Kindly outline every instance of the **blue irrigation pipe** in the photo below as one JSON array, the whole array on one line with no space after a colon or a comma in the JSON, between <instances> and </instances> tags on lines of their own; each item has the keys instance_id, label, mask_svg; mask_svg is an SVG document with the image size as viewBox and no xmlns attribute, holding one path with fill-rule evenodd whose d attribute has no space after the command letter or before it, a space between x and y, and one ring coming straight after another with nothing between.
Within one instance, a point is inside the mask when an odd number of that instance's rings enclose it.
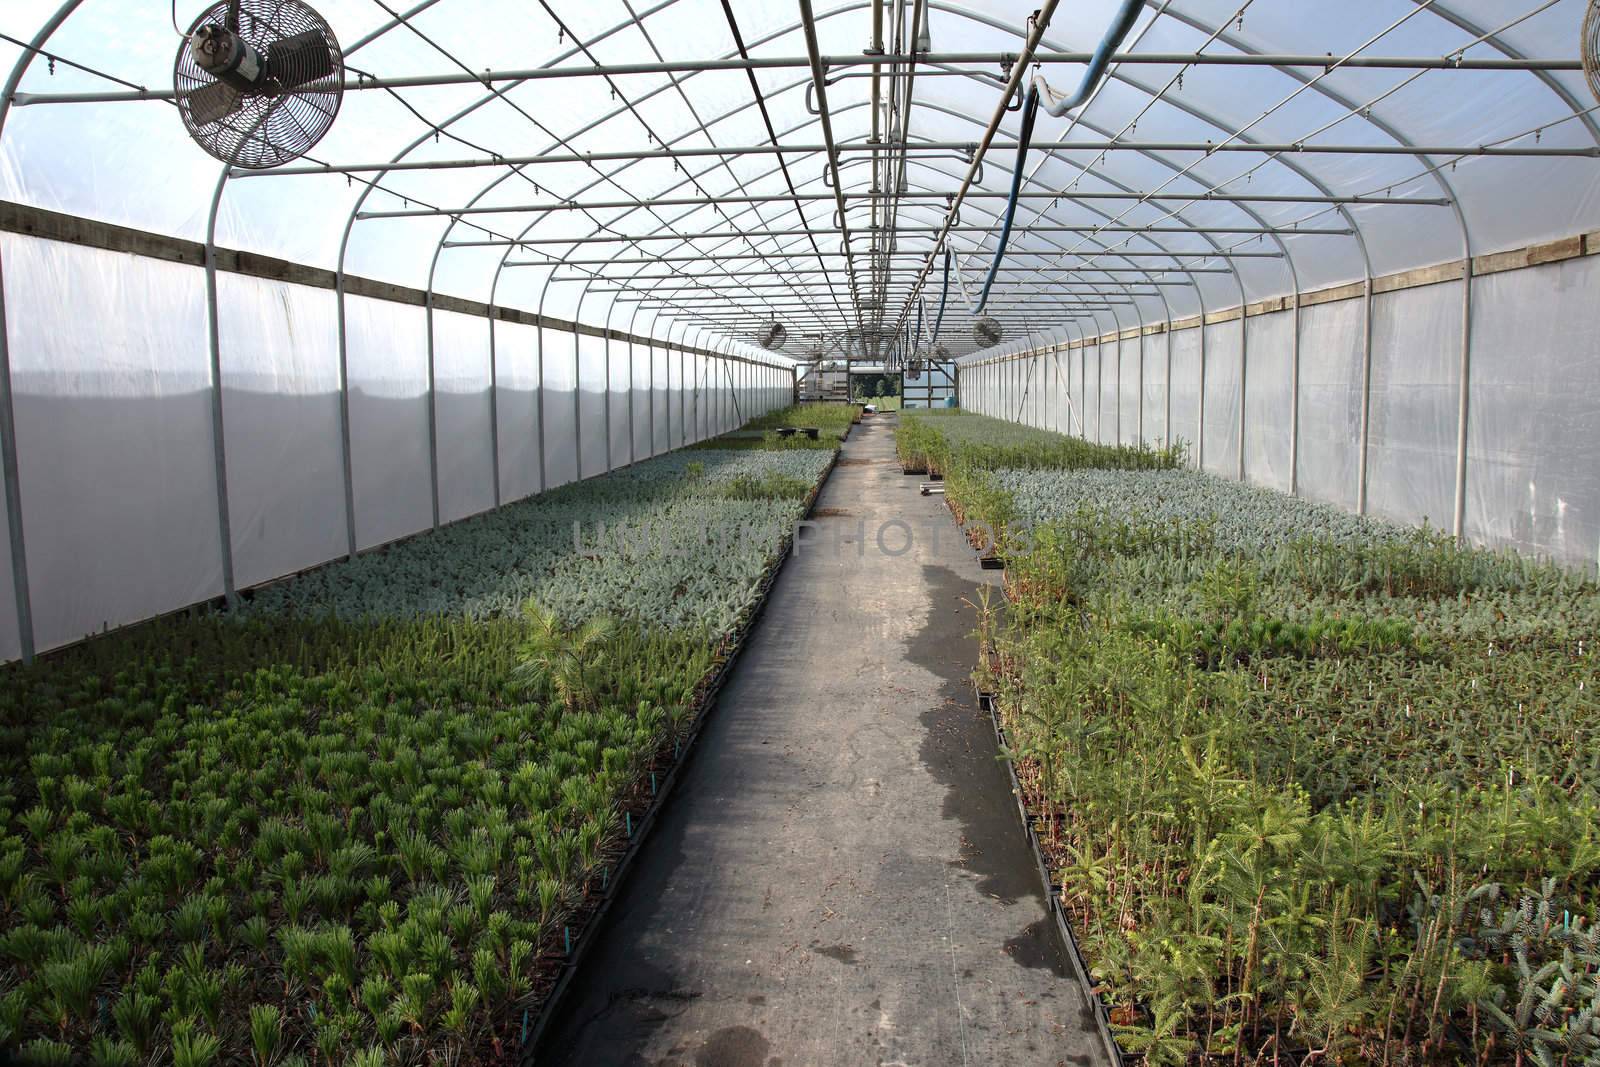
<instances>
[{"instance_id":1,"label":"blue irrigation pipe","mask_svg":"<svg viewBox=\"0 0 1600 1067\"><path fill-rule=\"evenodd\" d=\"M1083 104L1093 92L1102 78L1111 58L1132 28L1143 5L1143 0L1123 0L1123 4L1105 35L1094 51L1077 90L1069 96L1045 104L1046 109L1053 117L1062 117L1070 110Z\"/></svg>"},{"instance_id":2,"label":"blue irrigation pipe","mask_svg":"<svg viewBox=\"0 0 1600 1067\"><path fill-rule=\"evenodd\" d=\"M1122 6L1094 52L1076 91L1070 95L1045 104L1046 109L1053 117L1060 117L1087 101L1103 77L1112 56L1131 30L1143 5L1143 0L1123 0ZM996 251L976 306L977 313L983 313L990 290L1005 254L1016 210L1023 168L1039 103L1042 79L1036 78L1030 88L1024 105L1012 183Z\"/></svg>"},{"instance_id":3,"label":"blue irrigation pipe","mask_svg":"<svg viewBox=\"0 0 1600 1067\"><path fill-rule=\"evenodd\" d=\"M1023 108L1016 157L1011 178L1011 184L1004 216L995 252L976 305L976 313L981 314L984 310L990 291L1006 252L1017 206L1020 187L1035 118L1039 107L1039 90L1037 84L1029 88Z\"/></svg>"},{"instance_id":4,"label":"blue irrigation pipe","mask_svg":"<svg viewBox=\"0 0 1600 1067\"><path fill-rule=\"evenodd\" d=\"M944 253L943 276L943 281L939 308L936 318L931 344L937 345L940 329L948 295L949 287L951 259L951 252L947 246Z\"/></svg>"}]
</instances>

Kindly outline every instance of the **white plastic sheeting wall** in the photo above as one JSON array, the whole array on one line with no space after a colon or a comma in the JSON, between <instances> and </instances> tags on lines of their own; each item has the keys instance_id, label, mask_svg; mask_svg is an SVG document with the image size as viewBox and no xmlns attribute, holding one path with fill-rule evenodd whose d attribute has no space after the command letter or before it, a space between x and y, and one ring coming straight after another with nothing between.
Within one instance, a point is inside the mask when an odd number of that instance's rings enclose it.
<instances>
[{"instance_id":1,"label":"white plastic sheeting wall","mask_svg":"<svg viewBox=\"0 0 1600 1067\"><path fill-rule=\"evenodd\" d=\"M448 311L435 311L433 327L434 349L434 401L436 417L439 509L440 522L448 522L491 509L495 503L493 437L491 433L492 387L489 347L489 323L486 319Z\"/></svg>"},{"instance_id":2,"label":"white plastic sheeting wall","mask_svg":"<svg viewBox=\"0 0 1600 1067\"><path fill-rule=\"evenodd\" d=\"M52 647L100 630L218 595L222 590L221 545L218 530L203 273L189 267L29 238L5 236L3 250L20 487L36 647Z\"/></svg>"},{"instance_id":3,"label":"white plastic sheeting wall","mask_svg":"<svg viewBox=\"0 0 1600 1067\"><path fill-rule=\"evenodd\" d=\"M1247 319L1244 430L1245 476L1251 482L1287 492L1292 488L1290 465L1291 448L1292 364L1294 356L1294 312L1281 311Z\"/></svg>"},{"instance_id":4,"label":"white plastic sheeting wall","mask_svg":"<svg viewBox=\"0 0 1600 1067\"><path fill-rule=\"evenodd\" d=\"M1452 522L1463 293L1460 281L1376 295L1373 302L1372 404L1369 434L1369 509L1375 514L1398 522L1429 525L1449 530Z\"/></svg>"},{"instance_id":5,"label":"white plastic sheeting wall","mask_svg":"<svg viewBox=\"0 0 1600 1067\"><path fill-rule=\"evenodd\" d=\"M357 548L365 549L404 537L432 525L432 492L430 481L426 327L424 309L361 297L349 297L346 302L347 358L350 400L351 461Z\"/></svg>"},{"instance_id":6,"label":"white plastic sheeting wall","mask_svg":"<svg viewBox=\"0 0 1600 1067\"><path fill-rule=\"evenodd\" d=\"M1239 467L1239 440L1240 388L1242 369L1242 338L1239 321L1204 326L1204 410L1201 447L1204 470L1235 477Z\"/></svg>"},{"instance_id":7,"label":"white plastic sheeting wall","mask_svg":"<svg viewBox=\"0 0 1600 1067\"><path fill-rule=\"evenodd\" d=\"M225 273L217 278L219 304L229 310L218 322L233 559L237 584L247 586L340 556L347 550L343 479L335 293L329 291Z\"/></svg>"},{"instance_id":8,"label":"white plastic sheeting wall","mask_svg":"<svg viewBox=\"0 0 1600 1067\"><path fill-rule=\"evenodd\" d=\"M1573 560L1600 563L1600 434L1596 433L1595 414L1600 396L1600 360L1596 352L1600 329L1600 258L1591 256L1532 269L1487 276L1474 280L1473 360L1471 365L1466 528L1472 538Z\"/></svg>"},{"instance_id":9,"label":"white plastic sheeting wall","mask_svg":"<svg viewBox=\"0 0 1600 1067\"><path fill-rule=\"evenodd\" d=\"M1300 315L1301 354L1300 377L1300 446L1298 452L1298 492L1310 498L1352 510L1357 508L1362 416L1362 365L1365 330L1363 301L1346 300L1302 308Z\"/></svg>"},{"instance_id":10,"label":"white plastic sheeting wall","mask_svg":"<svg viewBox=\"0 0 1600 1067\"><path fill-rule=\"evenodd\" d=\"M225 591L204 273L195 266L19 235L0 235L34 647L40 651L219 596ZM357 548L369 548L430 529L441 524L494 508L497 435L501 502L522 498L574 475L574 334L538 328L496 320L492 359L489 319L454 311L434 311L431 391L427 313L424 307L350 295L345 301L351 479ZM348 551L336 296L333 290L218 272L218 343L231 557L236 588L248 587L337 558ZM677 388L680 351L586 335L576 338L584 385L583 468L591 475L686 441L667 376ZM791 369L692 356L716 395L678 396L701 416L690 442L790 401ZM0 662L22 654L8 538L0 537ZM606 351L610 346L610 451L607 455ZM736 372L747 385L736 404L727 382ZM545 425L539 420L541 358Z\"/></svg>"},{"instance_id":11,"label":"white plastic sheeting wall","mask_svg":"<svg viewBox=\"0 0 1600 1067\"><path fill-rule=\"evenodd\" d=\"M571 334L547 327L538 327L543 372L542 405L543 416L542 439L545 487L551 488L577 480L576 422L574 415L575 390L574 339Z\"/></svg>"},{"instance_id":12,"label":"white plastic sheeting wall","mask_svg":"<svg viewBox=\"0 0 1600 1067\"><path fill-rule=\"evenodd\" d=\"M1205 325L1203 435L1201 431L1201 329L1193 326L1143 337L1143 394L1128 380L1140 363L1127 357L1141 342L1131 337L1056 349L1068 389L1045 393L1054 411L1021 419L1009 385L1033 353L978 357L960 367L963 405L976 412L1061 430L1109 444L1129 440L1132 419L1148 445L1184 441L1190 463L1222 475L1246 480L1353 510L1362 508L1362 432L1366 427L1365 511L1382 518L1449 531L1454 521L1461 386L1463 283L1457 279L1383 292L1362 296L1303 306L1299 312L1298 448L1295 439L1295 317L1289 309L1227 320ZM1473 277L1463 534L1470 540L1590 568L1600 566L1600 437L1595 434L1595 399L1600 389L1600 256L1587 256ZM1363 378L1370 329L1370 380Z\"/></svg>"},{"instance_id":13,"label":"white plastic sheeting wall","mask_svg":"<svg viewBox=\"0 0 1600 1067\"><path fill-rule=\"evenodd\" d=\"M1150 444L1167 444L1167 404L1168 400L1167 361L1169 334L1162 333L1144 337L1143 376L1143 391L1140 403L1143 421L1143 440Z\"/></svg>"},{"instance_id":14,"label":"white plastic sheeting wall","mask_svg":"<svg viewBox=\"0 0 1600 1067\"><path fill-rule=\"evenodd\" d=\"M1199 416L1201 371L1201 332L1198 328L1172 332L1167 335L1172 356L1171 385L1171 430L1169 436L1171 442L1182 442L1187 445L1190 462L1196 461L1200 432Z\"/></svg>"},{"instance_id":15,"label":"white plastic sheeting wall","mask_svg":"<svg viewBox=\"0 0 1600 1067\"><path fill-rule=\"evenodd\" d=\"M524 323L498 322L494 326L498 440L502 503L511 502L532 495L540 490L541 437L538 410L539 357L538 346L538 328Z\"/></svg>"},{"instance_id":16,"label":"white plastic sheeting wall","mask_svg":"<svg viewBox=\"0 0 1600 1067\"><path fill-rule=\"evenodd\" d=\"M1142 338L1126 338L1119 341L1117 356L1118 433L1120 443L1133 444L1139 439L1142 383L1141 377L1142 347Z\"/></svg>"}]
</instances>

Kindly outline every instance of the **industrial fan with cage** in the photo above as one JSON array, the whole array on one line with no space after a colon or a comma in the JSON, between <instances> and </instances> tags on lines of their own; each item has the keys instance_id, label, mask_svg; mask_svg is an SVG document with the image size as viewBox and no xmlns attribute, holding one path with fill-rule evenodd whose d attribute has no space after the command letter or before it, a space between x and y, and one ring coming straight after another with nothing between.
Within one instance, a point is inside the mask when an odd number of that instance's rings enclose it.
<instances>
[{"instance_id":1,"label":"industrial fan with cage","mask_svg":"<svg viewBox=\"0 0 1600 1067\"><path fill-rule=\"evenodd\" d=\"M783 346L787 338L787 329L781 322L772 321L765 328L759 339L761 347L771 350L777 350Z\"/></svg>"},{"instance_id":2,"label":"industrial fan with cage","mask_svg":"<svg viewBox=\"0 0 1600 1067\"><path fill-rule=\"evenodd\" d=\"M982 346L989 347L996 345L1003 339L1004 331L999 321L992 317L986 315L979 318L974 325L973 331L975 342Z\"/></svg>"},{"instance_id":3,"label":"industrial fan with cage","mask_svg":"<svg viewBox=\"0 0 1600 1067\"><path fill-rule=\"evenodd\" d=\"M179 112L190 137L213 157L240 168L263 169L301 158L329 131L338 112L344 88L344 68L341 47L325 19L300 0L219 0L194 20L174 60L174 88Z\"/></svg>"}]
</instances>

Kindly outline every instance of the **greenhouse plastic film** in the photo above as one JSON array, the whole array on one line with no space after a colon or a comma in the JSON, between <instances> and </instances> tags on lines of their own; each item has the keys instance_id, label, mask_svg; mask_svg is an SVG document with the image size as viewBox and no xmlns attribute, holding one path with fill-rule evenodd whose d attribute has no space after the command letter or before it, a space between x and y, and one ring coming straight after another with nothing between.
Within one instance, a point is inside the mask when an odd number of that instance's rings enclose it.
<instances>
[{"instance_id":1,"label":"greenhouse plastic film","mask_svg":"<svg viewBox=\"0 0 1600 1067\"><path fill-rule=\"evenodd\" d=\"M655 385L653 377L655 359L650 345L643 343L626 343L628 366L630 370L632 395L632 426L630 442L632 460L644 459L653 454L651 427Z\"/></svg>"},{"instance_id":2,"label":"greenhouse plastic film","mask_svg":"<svg viewBox=\"0 0 1600 1067\"><path fill-rule=\"evenodd\" d=\"M1029 426L1034 425L1033 408L1035 397L1036 371L1035 363L1031 355L1017 357L1012 365L1015 369L1015 391L1010 405L1013 419Z\"/></svg>"},{"instance_id":3,"label":"greenhouse plastic film","mask_svg":"<svg viewBox=\"0 0 1600 1067\"><path fill-rule=\"evenodd\" d=\"M1055 401L1054 366L1055 354L1049 350L1048 342L1044 342L1033 354L1035 365L1033 389L1035 414L1034 426L1047 430L1054 430Z\"/></svg>"},{"instance_id":4,"label":"greenhouse plastic film","mask_svg":"<svg viewBox=\"0 0 1600 1067\"><path fill-rule=\"evenodd\" d=\"M1078 353L1082 372L1084 417L1086 427L1085 438L1091 441L1103 441L1101 421L1100 368L1100 345L1094 344L1079 349Z\"/></svg>"},{"instance_id":5,"label":"greenhouse plastic film","mask_svg":"<svg viewBox=\"0 0 1600 1067\"><path fill-rule=\"evenodd\" d=\"M1076 424L1069 407L1070 400L1066 376L1069 352L1062 347L1050 352L1047 358L1047 368L1049 428L1058 432L1069 433L1076 431Z\"/></svg>"},{"instance_id":6,"label":"greenhouse plastic film","mask_svg":"<svg viewBox=\"0 0 1600 1067\"><path fill-rule=\"evenodd\" d=\"M1052 356L1047 350L1039 349L1033 357L1033 381L1030 394L1034 415L1033 425L1042 429L1051 429L1051 410L1049 402L1051 391Z\"/></svg>"},{"instance_id":7,"label":"greenhouse plastic film","mask_svg":"<svg viewBox=\"0 0 1600 1067\"><path fill-rule=\"evenodd\" d=\"M347 361L350 397L351 461L358 549L383 544L429 528L432 524L432 494L429 448L426 334L424 309L361 297L346 297Z\"/></svg>"},{"instance_id":8,"label":"greenhouse plastic film","mask_svg":"<svg viewBox=\"0 0 1600 1067\"><path fill-rule=\"evenodd\" d=\"M1120 369L1124 343L1117 339L1113 339L1099 346L1100 391L1099 398L1102 425L1100 439L1109 444L1117 444L1122 430Z\"/></svg>"},{"instance_id":9,"label":"greenhouse plastic film","mask_svg":"<svg viewBox=\"0 0 1600 1067\"><path fill-rule=\"evenodd\" d=\"M1600 396L1600 367L1595 339L1600 336L1600 257L1585 258L1478 278L1474 283L1474 328L1471 372L1466 531L1474 539L1590 567L1600 561L1600 438L1596 434L1596 398Z\"/></svg>"},{"instance_id":10,"label":"greenhouse plastic film","mask_svg":"<svg viewBox=\"0 0 1600 1067\"><path fill-rule=\"evenodd\" d=\"M0 235L5 264L7 323L27 560L37 648L43 652L109 626L132 622L222 594L223 582L215 472L203 272L193 267L32 238Z\"/></svg>"},{"instance_id":11,"label":"greenhouse plastic film","mask_svg":"<svg viewBox=\"0 0 1600 1067\"><path fill-rule=\"evenodd\" d=\"M1200 330L1191 327L1190 330L1174 330L1166 335L1166 341L1173 349L1173 380L1170 385L1173 395L1173 424L1170 437L1173 442L1182 442L1186 448L1190 466L1200 457L1200 423L1197 418L1200 411Z\"/></svg>"},{"instance_id":12,"label":"greenhouse plastic film","mask_svg":"<svg viewBox=\"0 0 1600 1067\"><path fill-rule=\"evenodd\" d=\"M1167 357L1170 334L1164 332L1145 336L1143 362L1143 393L1142 400L1144 433L1142 442L1155 448L1167 445L1166 407L1168 398Z\"/></svg>"},{"instance_id":13,"label":"greenhouse plastic film","mask_svg":"<svg viewBox=\"0 0 1600 1067\"><path fill-rule=\"evenodd\" d=\"M1049 427L1059 432L1076 435L1079 429L1077 421L1072 412L1073 399L1068 374L1072 354L1064 345L1050 353L1047 362L1047 371L1049 387Z\"/></svg>"},{"instance_id":14,"label":"greenhouse plastic film","mask_svg":"<svg viewBox=\"0 0 1600 1067\"><path fill-rule=\"evenodd\" d=\"M720 357L711 357L708 372L709 406L710 423L708 429L708 436L715 436L727 430L732 417L731 399L728 387L728 362Z\"/></svg>"},{"instance_id":15,"label":"greenhouse plastic film","mask_svg":"<svg viewBox=\"0 0 1600 1067\"><path fill-rule=\"evenodd\" d=\"M435 408L437 417L440 522L451 521L494 508L493 436L490 422L492 406L488 321L482 317L435 310L433 325L434 343Z\"/></svg>"},{"instance_id":16,"label":"greenhouse plastic film","mask_svg":"<svg viewBox=\"0 0 1600 1067\"><path fill-rule=\"evenodd\" d=\"M500 486L502 502L510 502L536 493L539 489L538 364L538 328L521 323L496 322L495 326L498 426Z\"/></svg>"},{"instance_id":17,"label":"greenhouse plastic film","mask_svg":"<svg viewBox=\"0 0 1600 1067\"><path fill-rule=\"evenodd\" d=\"M1245 380L1245 475L1249 482L1286 492L1292 487L1290 478L1293 338L1294 321L1292 311L1280 311L1247 319L1248 341L1246 347L1247 369Z\"/></svg>"},{"instance_id":18,"label":"greenhouse plastic film","mask_svg":"<svg viewBox=\"0 0 1600 1067\"><path fill-rule=\"evenodd\" d=\"M1241 365L1241 338L1239 321L1231 321L1205 326L1205 363L1204 470L1235 478L1238 469L1240 381Z\"/></svg>"},{"instance_id":19,"label":"greenhouse plastic film","mask_svg":"<svg viewBox=\"0 0 1600 1067\"><path fill-rule=\"evenodd\" d=\"M1119 443L1126 445L1137 444L1140 435L1141 393L1141 361L1142 337L1134 337L1121 340L1118 344L1118 366L1120 373L1118 392Z\"/></svg>"},{"instance_id":20,"label":"greenhouse plastic film","mask_svg":"<svg viewBox=\"0 0 1600 1067\"><path fill-rule=\"evenodd\" d=\"M671 352L660 346L649 349L652 368L652 377L655 384L651 394L651 406L653 422L653 437L651 441L651 454L657 454L669 450L672 446L671 436L672 428L670 422L672 407L672 394L669 376L672 366Z\"/></svg>"},{"instance_id":21,"label":"greenhouse plastic film","mask_svg":"<svg viewBox=\"0 0 1600 1067\"><path fill-rule=\"evenodd\" d=\"M607 403L605 391L606 367L606 339L589 334L577 334L580 382L581 477L588 478L608 471ZM569 347L572 338L568 335Z\"/></svg>"},{"instance_id":22,"label":"greenhouse plastic film","mask_svg":"<svg viewBox=\"0 0 1600 1067\"><path fill-rule=\"evenodd\" d=\"M687 357L684 386L686 409L686 444L704 439L708 425L707 398L707 361L703 355L690 352Z\"/></svg>"},{"instance_id":23,"label":"greenhouse plastic film","mask_svg":"<svg viewBox=\"0 0 1600 1067\"><path fill-rule=\"evenodd\" d=\"M545 467L546 489L577 480L574 408L576 384L573 372L573 334L542 326L539 330L543 369L543 419L541 444Z\"/></svg>"},{"instance_id":24,"label":"greenhouse plastic film","mask_svg":"<svg viewBox=\"0 0 1600 1067\"><path fill-rule=\"evenodd\" d=\"M1298 484L1301 495L1352 510L1356 508L1361 424L1363 321L1363 299L1359 298L1306 307L1301 310L1300 433Z\"/></svg>"},{"instance_id":25,"label":"greenhouse plastic film","mask_svg":"<svg viewBox=\"0 0 1600 1067\"><path fill-rule=\"evenodd\" d=\"M218 275L219 334L231 530L236 585L242 589L325 562L348 551L339 388L336 300L334 291L225 273Z\"/></svg>"},{"instance_id":26,"label":"greenhouse plastic film","mask_svg":"<svg viewBox=\"0 0 1600 1067\"><path fill-rule=\"evenodd\" d=\"M1042 380L1039 353L1030 350L1020 361L1022 374L1022 389L1019 398L1027 425L1037 428L1041 425L1040 414L1040 406L1042 394Z\"/></svg>"},{"instance_id":27,"label":"greenhouse plastic film","mask_svg":"<svg viewBox=\"0 0 1600 1067\"><path fill-rule=\"evenodd\" d=\"M630 397L632 389L629 359L630 355L630 342L609 339L604 342L606 347L608 387L607 392L607 426L609 433L606 453L610 467L622 467L631 462L632 440L632 417L630 413Z\"/></svg>"},{"instance_id":28,"label":"greenhouse plastic film","mask_svg":"<svg viewBox=\"0 0 1600 1067\"><path fill-rule=\"evenodd\" d=\"M1400 522L1450 530L1453 518L1462 301L1462 285L1459 280L1374 296L1372 394L1369 449L1369 510L1374 514Z\"/></svg>"}]
</instances>

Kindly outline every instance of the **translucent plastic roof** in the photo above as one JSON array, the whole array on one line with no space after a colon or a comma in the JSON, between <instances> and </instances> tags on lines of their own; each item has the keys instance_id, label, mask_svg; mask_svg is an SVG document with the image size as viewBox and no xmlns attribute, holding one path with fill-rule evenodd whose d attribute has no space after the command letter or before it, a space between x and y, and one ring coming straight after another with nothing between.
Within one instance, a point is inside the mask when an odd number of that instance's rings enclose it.
<instances>
[{"instance_id":1,"label":"translucent plastic roof","mask_svg":"<svg viewBox=\"0 0 1600 1067\"><path fill-rule=\"evenodd\" d=\"M816 93L803 4L762 0L422 0L320 0L316 5L339 35L353 79L331 134L284 172L233 173L190 143L169 99L128 99L169 90L178 36L166 3L9 1L0 12L0 32L43 53L0 42L0 60L21 78L0 134L0 197L202 241L213 216L216 243L464 297L652 333L684 321L747 340L776 318L795 336L909 327L938 306L941 275L933 245L992 120L1001 121L946 238L957 265L941 336L957 354L973 350L970 307L992 254L1014 162L1019 112L1003 111L1009 62L1023 49L1036 0L927 3L928 49L912 59L916 5L858 0L814 7L814 34L827 84ZM1584 0L1343 0L1149 0L1088 104L1069 117L1038 116L1010 248L990 305L1009 331L1097 333L1600 228L1600 128L1577 56ZM1075 87L1118 4L1096 0L1057 5L1038 47L1038 73L1060 91ZM883 20L878 145L873 146L873 68L865 61L876 13ZM875 170L889 194L871 198Z\"/></svg>"}]
</instances>

